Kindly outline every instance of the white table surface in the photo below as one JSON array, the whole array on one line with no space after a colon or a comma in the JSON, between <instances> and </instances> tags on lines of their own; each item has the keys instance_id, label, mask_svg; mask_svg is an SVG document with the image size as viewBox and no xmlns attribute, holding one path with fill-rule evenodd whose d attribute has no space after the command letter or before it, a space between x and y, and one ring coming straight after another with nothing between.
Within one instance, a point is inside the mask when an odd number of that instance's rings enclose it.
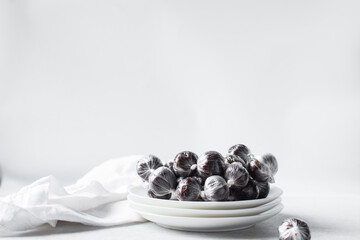
<instances>
[{"instance_id":1,"label":"white table surface","mask_svg":"<svg viewBox=\"0 0 360 240\"><path fill-rule=\"evenodd\" d=\"M298 217L306 220L310 227L313 239L335 240L360 239L360 195L347 195L341 196L337 195L329 196L331 194L313 195L290 195L285 192L283 198L284 209L280 214L249 229L245 230L220 233L203 233L185 232L166 229L158 226L150 222L105 228L91 227L73 223L59 222L56 228L51 227L47 225L35 231L24 233L20 235L2 236L5 239L84 239L88 240L125 239L157 239L171 240L184 239L278 239L277 227L281 224L282 220L288 217ZM25 183L18 181L5 179L0 190L0 195L3 196L19 189Z\"/></svg>"}]
</instances>

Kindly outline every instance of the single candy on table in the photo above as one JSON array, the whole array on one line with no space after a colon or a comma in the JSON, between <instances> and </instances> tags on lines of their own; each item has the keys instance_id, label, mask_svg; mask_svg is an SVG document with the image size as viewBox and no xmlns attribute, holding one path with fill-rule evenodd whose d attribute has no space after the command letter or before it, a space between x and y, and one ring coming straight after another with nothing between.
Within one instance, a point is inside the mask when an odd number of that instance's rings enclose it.
<instances>
[{"instance_id":1,"label":"single candy on table","mask_svg":"<svg viewBox=\"0 0 360 240\"><path fill-rule=\"evenodd\" d=\"M307 223L299 219L295 218L287 218L289 219L285 219L278 229L279 233L279 240L310 240L311 236L309 227Z\"/></svg>"}]
</instances>

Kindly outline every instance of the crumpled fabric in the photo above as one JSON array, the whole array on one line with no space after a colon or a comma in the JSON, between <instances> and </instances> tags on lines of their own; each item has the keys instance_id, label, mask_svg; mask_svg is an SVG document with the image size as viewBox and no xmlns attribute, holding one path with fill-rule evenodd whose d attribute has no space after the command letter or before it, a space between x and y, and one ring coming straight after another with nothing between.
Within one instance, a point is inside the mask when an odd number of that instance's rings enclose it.
<instances>
[{"instance_id":1,"label":"crumpled fabric","mask_svg":"<svg viewBox=\"0 0 360 240\"><path fill-rule=\"evenodd\" d=\"M8 232L15 231L24 231L36 228L44 224L48 224L55 227L58 221L62 221L75 222L93 226L111 226L137 222L147 221L131 210L126 202L129 187L138 185L143 183L136 173L136 163L143 156L128 156L109 160L94 168L77 181L74 185L63 186L59 180L52 176L48 176L40 179L25 187L13 194L4 197L0 197L0 230Z\"/></svg>"}]
</instances>

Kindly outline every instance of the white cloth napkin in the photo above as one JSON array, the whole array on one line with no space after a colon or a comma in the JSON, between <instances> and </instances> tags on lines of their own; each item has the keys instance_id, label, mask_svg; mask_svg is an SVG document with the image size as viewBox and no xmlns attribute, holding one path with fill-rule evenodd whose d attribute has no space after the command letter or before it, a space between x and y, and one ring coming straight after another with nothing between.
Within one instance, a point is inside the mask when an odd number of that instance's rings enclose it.
<instances>
[{"instance_id":1,"label":"white cloth napkin","mask_svg":"<svg viewBox=\"0 0 360 240\"><path fill-rule=\"evenodd\" d=\"M94 168L72 185L64 187L54 176L48 176L40 179L29 185L24 187L16 193L0 198L0 230L5 231L23 231L35 228L45 224L49 224L55 227L58 220L64 221L75 222L95 226L110 226L129 223L146 221L135 213L131 211L126 200L129 186L142 184L141 179L137 176L135 167L137 162L142 156L130 156L109 160Z\"/></svg>"}]
</instances>

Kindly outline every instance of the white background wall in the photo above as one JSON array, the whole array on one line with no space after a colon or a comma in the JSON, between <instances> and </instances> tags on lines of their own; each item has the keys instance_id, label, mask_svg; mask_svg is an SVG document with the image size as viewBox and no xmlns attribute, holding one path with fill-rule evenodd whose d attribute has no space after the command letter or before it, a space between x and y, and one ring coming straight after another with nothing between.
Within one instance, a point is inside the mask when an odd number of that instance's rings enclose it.
<instances>
[{"instance_id":1,"label":"white background wall","mask_svg":"<svg viewBox=\"0 0 360 240\"><path fill-rule=\"evenodd\" d=\"M94 166L109 158L123 155L152 153L167 161L181 150L191 150L200 154L208 150L226 151L229 146L238 143L245 143L256 153L273 152L278 158L280 166L277 182L289 192L360 192L360 1L144 1L96 0L58 1L34 0L23 1L3 0L0 4L0 159L5 175L30 180L52 174L69 184Z\"/></svg>"}]
</instances>

